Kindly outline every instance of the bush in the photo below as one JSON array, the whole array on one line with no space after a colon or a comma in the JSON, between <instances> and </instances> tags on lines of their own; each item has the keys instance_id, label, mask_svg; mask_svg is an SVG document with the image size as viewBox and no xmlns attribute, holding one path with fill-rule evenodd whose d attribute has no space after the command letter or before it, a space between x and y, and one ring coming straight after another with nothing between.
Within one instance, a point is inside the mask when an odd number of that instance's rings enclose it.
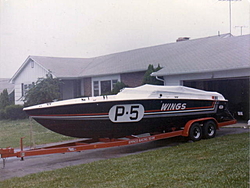
<instances>
[{"instance_id":1,"label":"bush","mask_svg":"<svg viewBox=\"0 0 250 188\"><path fill-rule=\"evenodd\" d=\"M2 93L0 93L0 109L2 109L3 110L6 106L10 105L9 96L7 90L8 89L4 89Z\"/></svg>"},{"instance_id":2,"label":"bush","mask_svg":"<svg viewBox=\"0 0 250 188\"><path fill-rule=\"evenodd\" d=\"M110 94L116 94L120 92L120 90L126 87L129 87L127 85L122 82L117 82L114 86L114 87Z\"/></svg>"},{"instance_id":3,"label":"bush","mask_svg":"<svg viewBox=\"0 0 250 188\"><path fill-rule=\"evenodd\" d=\"M29 89L26 94L24 100L24 106L30 106L38 104L46 103L47 102L51 102L56 99L59 99L60 97L60 85L61 83L59 79L53 78L52 74L50 73L46 75L46 78L39 78L33 88Z\"/></svg>"},{"instance_id":4,"label":"bush","mask_svg":"<svg viewBox=\"0 0 250 188\"><path fill-rule=\"evenodd\" d=\"M25 112L23 110L23 106L19 105L10 105L6 107L5 110L5 118L8 119L14 120L19 119L23 119L27 118L27 116Z\"/></svg>"},{"instance_id":5,"label":"bush","mask_svg":"<svg viewBox=\"0 0 250 188\"><path fill-rule=\"evenodd\" d=\"M6 119L6 115L4 110L2 109L0 109L0 120L5 119Z\"/></svg>"},{"instance_id":6,"label":"bush","mask_svg":"<svg viewBox=\"0 0 250 188\"><path fill-rule=\"evenodd\" d=\"M151 63L148 67L148 68L144 75L142 84L147 84L158 85L162 85L165 83L162 81L160 81L155 78L157 77L151 76L151 73L159 71L159 70L163 68L161 67L160 66L159 64L158 67L154 68L154 67Z\"/></svg>"}]
</instances>

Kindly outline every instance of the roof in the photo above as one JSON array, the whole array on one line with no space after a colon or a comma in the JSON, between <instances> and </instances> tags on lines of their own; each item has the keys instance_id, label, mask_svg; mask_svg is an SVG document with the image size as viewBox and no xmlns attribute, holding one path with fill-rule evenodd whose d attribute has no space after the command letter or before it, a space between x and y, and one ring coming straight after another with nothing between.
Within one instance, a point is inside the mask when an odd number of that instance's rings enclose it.
<instances>
[{"instance_id":1,"label":"roof","mask_svg":"<svg viewBox=\"0 0 250 188\"><path fill-rule=\"evenodd\" d=\"M207 38L207 40L203 40L199 39L176 43L171 45L171 49L164 48L166 54L165 58L161 65L164 68L157 72L152 74L154 76L160 76L197 73L218 71L222 71L240 69L250 68L250 35L243 35L245 36L229 37L224 38L219 37L215 37Z\"/></svg>"},{"instance_id":2,"label":"roof","mask_svg":"<svg viewBox=\"0 0 250 188\"><path fill-rule=\"evenodd\" d=\"M42 67L43 67L47 70L52 72L56 77L60 78L75 77L79 77L79 76L84 69L93 61L91 58L72 58L52 57L34 56L30 56L30 60L31 59Z\"/></svg>"},{"instance_id":3,"label":"roof","mask_svg":"<svg viewBox=\"0 0 250 188\"><path fill-rule=\"evenodd\" d=\"M0 93L2 93L4 89L8 89L7 90L9 94L13 91L14 87L14 84L11 84L9 81L11 80L8 78L0 78Z\"/></svg>"},{"instance_id":4,"label":"roof","mask_svg":"<svg viewBox=\"0 0 250 188\"><path fill-rule=\"evenodd\" d=\"M148 47L122 52L97 57L89 58L69 58L55 57L33 56L29 56L25 63L30 59L37 63L46 70L51 71L53 75L59 78L69 78L88 77L106 75L125 73L144 71L146 71L149 64L156 66L159 64L164 68L152 75L158 75L156 76L199 72L248 68L250 67L250 35L234 37L230 37L230 34L225 34L223 35L178 42ZM22 71L23 64L11 80L14 80L17 75Z\"/></svg>"}]
</instances>

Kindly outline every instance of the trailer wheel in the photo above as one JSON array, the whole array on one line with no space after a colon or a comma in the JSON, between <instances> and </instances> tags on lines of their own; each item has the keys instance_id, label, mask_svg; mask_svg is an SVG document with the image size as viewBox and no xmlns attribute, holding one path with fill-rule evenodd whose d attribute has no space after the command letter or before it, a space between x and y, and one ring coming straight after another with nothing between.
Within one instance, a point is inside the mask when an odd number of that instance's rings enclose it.
<instances>
[{"instance_id":1,"label":"trailer wheel","mask_svg":"<svg viewBox=\"0 0 250 188\"><path fill-rule=\"evenodd\" d=\"M190 128L189 131L189 139L191 139L193 141L197 141L201 140L202 136L202 131L201 127L199 123L193 123Z\"/></svg>"},{"instance_id":2,"label":"trailer wheel","mask_svg":"<svg viewBox=\"0 0 250 188\"><path fill-rule=\"evenodd\" d=\"M207 139L215 137L216 133L216 125L214 121L207 121L204 123L203 130L203 137Z\"/></svg>"}]
</instances>

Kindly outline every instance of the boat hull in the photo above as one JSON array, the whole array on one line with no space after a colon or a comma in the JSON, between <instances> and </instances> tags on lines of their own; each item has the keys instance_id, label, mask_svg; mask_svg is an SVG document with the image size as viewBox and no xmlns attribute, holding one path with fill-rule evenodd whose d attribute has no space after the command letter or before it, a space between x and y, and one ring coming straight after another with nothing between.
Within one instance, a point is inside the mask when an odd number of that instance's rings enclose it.
<instances>
[{"instance_id":1,"label":"boat hull","mask_svg":"<svg viewBox=\"0 0 250 188\"><path fill-rule=\"evenodd\" d=\"M84 102L79 104L64 105L60 106L29 110L25 110L30 116L45 127L55 132L68 136L82 138L93 138L104 137L115 138L136 134L159 132L167 132L173 129L181 129L189 120L207 117L213 117L219 122L229 121L233 119L229 112L227 110L226 101L204 100L170 99L152 99L148 100L134 100L89 102L89 103Z\"/></svg>"}]
</instances>

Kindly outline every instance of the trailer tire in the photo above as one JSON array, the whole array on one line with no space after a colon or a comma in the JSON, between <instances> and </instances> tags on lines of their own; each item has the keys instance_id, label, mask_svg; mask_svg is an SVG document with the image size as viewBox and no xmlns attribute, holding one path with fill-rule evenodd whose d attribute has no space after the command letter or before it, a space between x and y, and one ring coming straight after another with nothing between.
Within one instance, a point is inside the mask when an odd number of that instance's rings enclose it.
<instances>
[{"instance_id":1,"label":"trailer tire","mask_svg":"<svg viewBox=\"0 0 250 188\"><path fill-rule=\"evenodd\" d=\"M215 122L210 120L211 121L206 121L203 126L203 131L202 129L203 133L203 138L207 139L214 138L216 134L216 126Z\"/></svg>"},{"instance_id":2,"label":"trailer tire","mask_svg":"<svg viewBox=\"0 0 250 188\"><path fill-rule=\"evenodd\" d=\"M190 128L189 131L189 139L193 141L197 141L201 140L202 136L202 129L199 123L193 123Z\"/></svg>"}]
</instances>

